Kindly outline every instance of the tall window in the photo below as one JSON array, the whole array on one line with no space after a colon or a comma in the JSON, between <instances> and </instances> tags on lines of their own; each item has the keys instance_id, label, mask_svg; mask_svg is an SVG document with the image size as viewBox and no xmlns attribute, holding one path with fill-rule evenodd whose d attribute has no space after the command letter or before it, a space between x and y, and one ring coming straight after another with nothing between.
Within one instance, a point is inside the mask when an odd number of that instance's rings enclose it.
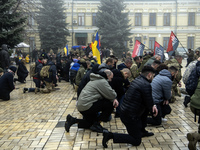
<instances>
[{"instance_id":1,"label":"tall window","mask_svg":"<svg viewBox=\"0 0 200 150\"><path fill-rule=\"evenodd\" d=\"M194 37L188 37L188 41L187 48L190 49L188 48L194 49Z\"/></svg>"},{"instance_id":2,"label":"tall window","mask_svg":"<svg viewBox=\"0 0 200 150\"><path fill-rule=\"evenodd\" d=\"M141 42L141 37L135 37L135 42L137 40ZM134 44L135 44L135 43L134 42Z\"/></svg>"},{"instance_id":3,"label":"tall window","mask_svg":"<svg viewBox=\"0 0 200 150\"><path fill-rule=\"evenodd\" d=\"M164 13L164 26L170 26L170 13Z\"/></svg>"},{"instance_id":4,"label":"tall window","mask_svg":"<svg viewBox=\"0 0 200 150\"><path fill-rule=\"evenodd\" d=\"M149 26L156 26L156 13L150 13L149 16Z\"/></svg>"},{"instance_id":5,"label":"tall window","mask_svg":"<svg viewBox=\"0 0 200 150\"><path fill-rule=\"evenodd\" d=\"M84 26L85 24L85 18L84 13L80 13L79 15L78 13L78 25L80 26Z\"/></svg>"},{"instance_id":6,"label":"tall window","mask_svg":"<svg viewBox=\"0 0 200 150\"><path fill-rule=\"evenodd\" d=\"M141 26L142 24L142 20L141 22L142 18L142 13L135 13L135 26Z\"/></svg>"},{"instance_id":7,"label":"tall window","mask_svg":"<svg viewBox=\"0 0 200 150\"><path fill-rule=\"evenodd\" d=\"M156 37L149 37L149 48L152 50L154 50L155 38Z\"/></svg>"},{"instance_id":8,"label":"tall window","mask_svg":"<svg viewBox=\"0 0 200 150\"><path fill-rule=\"evenodd\" d=\"M193 12L189 12L188 17L188 26L195 26L195 13Z\"/></svg>"},{"instance_id":9,"label":"tall window","mask_svg":"<svg viewBox=\"0 0 200 150\"><path fill-rule=\"evenodd\" d=\"M92 26L96 26L96 20L97 22L96 17L96 13L93 13L92 16Z\"/></svg>"},{"instance_id":10,"label":"tall window","mask_svg":"<svg viewBox=\"0 0 200 150\"><path fill-rule=\"evenodd\" d=\"M166 51L168 47L169 37L164 37L163 40L163 47Z\"/></svg>"}]
</instances>

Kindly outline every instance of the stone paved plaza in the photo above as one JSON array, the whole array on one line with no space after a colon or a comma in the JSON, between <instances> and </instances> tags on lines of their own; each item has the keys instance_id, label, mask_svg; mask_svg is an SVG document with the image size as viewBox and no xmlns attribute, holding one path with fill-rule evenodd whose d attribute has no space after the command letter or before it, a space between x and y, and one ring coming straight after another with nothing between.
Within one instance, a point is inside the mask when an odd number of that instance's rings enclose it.
<instances>
[{"instance_id":1,"label":"stone paved plaza","mask_svg":"<svg viewBox=\"0 0 200 150\"><path fill-rule=\"evenodd\" d=\"M49 94L23 93L23 87L29 87L33 86L33 82L27 77L27 84L16 83L16 89L11 94L11 101L0 101L0 150L19 150L42 150L40 149L49 150L103 150L102 141L103 135L100 133L93 132L89 130L78 129L76 124L72 126L69 133L65 133L64 124L67 114L71 114L76 117L80 118L81 116L75 107L76 103L76 94L70 84L64 81L58 84L57 90ZM162 126L152 127L150 126L146 128L156 134L154 136L142 139L142 143L139 147L135 147L129 144L115 144L111 141L109 141L107 149L120 150L174 150L178 149L182 150L187 149L188 142L186 136L187 132L193 132L198 130L198 124L194 122L194 115L191 113L190 108L184 108L183 104L183 97L177 97L177 101L171 105L172 109L172 113L166 117L169 121L162 123ZM101 124L111 132L126 133L125 127L121 122L119 118L115 119L112 113L113 119L108 123ZM196 147L199 147L198 143Z\"/></svg>"}]
</instances>

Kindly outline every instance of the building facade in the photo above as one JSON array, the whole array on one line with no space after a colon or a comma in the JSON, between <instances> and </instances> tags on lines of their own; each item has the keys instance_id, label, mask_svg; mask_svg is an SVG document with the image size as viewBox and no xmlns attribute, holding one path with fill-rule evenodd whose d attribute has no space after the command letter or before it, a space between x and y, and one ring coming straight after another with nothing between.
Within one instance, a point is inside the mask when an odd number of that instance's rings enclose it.
<instances>
[{"instance_id":1,"label":"building facade","mask_svg":"<svg viewBox=\"0 0 200 150\"><path fill-rule=\"evenodd\" d=\"M128 16L130 21L131 27L131 40L126 42L126 47L132 51L134 47L135 40L141 41L146 47L146 49L154 49L154 45L155 41L156 41L166 49L167 49L169 38L171 31L175 33L181 43L178 47L184 47L194 49L200 47L200 0L125 0L126 10L123 12L128 12ZM69 47L73 45L86 45L92 42L94 37L95 32L99 29L96 26L96 15L98 11L98 7L100 4L100 0L65 0L66 4L66 10L65 12L67 16L66 22L69 23L68 28L70 32L70 36L67 38ZM30 34L29 41L30 39L30 45L34 43L37 48L40 48L39 35L37 30L37 26L34 27L34 32L31 32L31 29L29 30ZM31 22L34 24L36 22Z\"/></svg>"}]
</instances>

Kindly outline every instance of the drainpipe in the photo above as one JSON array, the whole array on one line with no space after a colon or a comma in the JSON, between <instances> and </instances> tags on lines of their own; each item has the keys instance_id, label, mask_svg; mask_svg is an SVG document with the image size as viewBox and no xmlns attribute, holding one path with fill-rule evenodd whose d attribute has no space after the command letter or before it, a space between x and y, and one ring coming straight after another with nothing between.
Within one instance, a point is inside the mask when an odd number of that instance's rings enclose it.
<instances>
[{"instance_id":1,"label":"drainpipe","mask_svg":"<svg viewBox=\"0 0 200 150\"><path fill-rule=\"evenodd\" d=\"M73 0L72 1L72 47L73 45L73 36L74 32L73 27Z\"/></svg>"}]
</instances>

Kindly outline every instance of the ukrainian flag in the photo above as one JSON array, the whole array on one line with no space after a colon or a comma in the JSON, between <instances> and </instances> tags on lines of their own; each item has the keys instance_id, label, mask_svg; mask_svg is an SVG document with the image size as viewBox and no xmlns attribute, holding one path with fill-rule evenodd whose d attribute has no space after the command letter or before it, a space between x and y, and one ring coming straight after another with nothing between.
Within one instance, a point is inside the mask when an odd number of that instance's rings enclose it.
<instances>
[{"instance_id":1,"label":"ukrainian flag","mask_svg":"<svg viewBox=\"0 0 200 150\"><path fill-rule=\"evenodd\" d=\"M94 43L92 44L92 48L93 56L96 56L97 58L97 63L100 64L101 64L100 50L99 41L98 33L97 31L96 36Z\"/></svg>"},{"instance_id":2,"label":"ukrainian flag","mask_svg":"<svg viewBox=\"0 0 200 150\"><path fill-rule=\"evenodd\" d=\"M68 50L68 46L67 44L65 48L64 46L64 52L67 57L69 52Z\"/></svg>"}]
</instances>

